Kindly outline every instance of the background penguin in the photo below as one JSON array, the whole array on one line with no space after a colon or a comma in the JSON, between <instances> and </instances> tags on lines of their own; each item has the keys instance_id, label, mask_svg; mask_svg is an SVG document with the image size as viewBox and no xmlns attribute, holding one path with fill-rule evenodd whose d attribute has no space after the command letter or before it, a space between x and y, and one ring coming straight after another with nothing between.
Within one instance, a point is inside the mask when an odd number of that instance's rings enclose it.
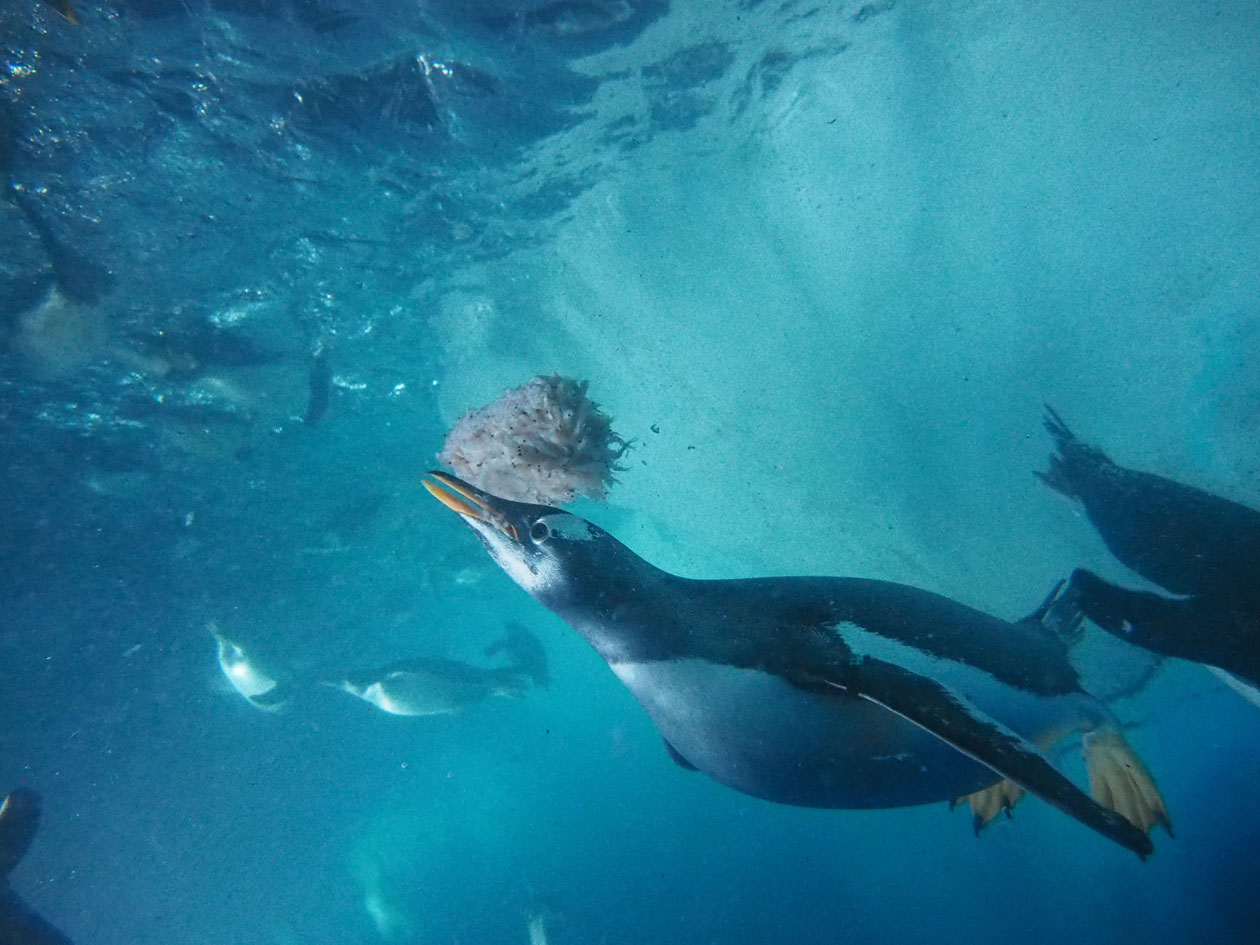
<instances>
[{"instance_id":1,"label":"background penguin","mask_svg":"<svg viewBox=\"0 0 1260 945\"><path fill-rule=\"evenodd\" d=\"M747 794L782 803L829 808L895 807L950 799L986 790L1000 792L1007 781L1038 795L1099 832L1143 856L1151 851L1150 827L1169 823L1158 789L1102 704L1081 690L1061 641L1032 621L1011 624L924 590L888 582L847 578L776 578L712 581L685 579L656 569L595 525L559 509L498 499L448 474L434 472L424 486L470 525L499 565L525 590L565 620L589 641L654 720L675 760ZM1075 731L1084 732L1085 756L1097 800L1092 800L1048 762L1041 751Z\"/></svg>"},{"instance_id":2,"label":"background penguin","mask_svg":"<svg viewBox=\"0 0 1260 945\"><path fill-rule=\"evenodd\" d=\"M1093 623L1111 634L1158 653L1198 661L1231 673L1253 685L1260 685L1260 512L1176 481L1119 466L1097 448L1080 442L1053 409L1047 407L1046 427L1055 440L1058 452L1051 457L1049 472L1036 474L1052 489L1081 503L1095 529L1116 558L1137 574L1175 594L1178 599L1121 587L1080 568L1072 574L1066 594Z\"/></svg>"},{"instance_id":3,"label":"background penguin","mask_svg":"<svg viewBox=\"0 0 1260 945\"><path fill-rule=\"evenodd\" d=\"M507 636L486 648L487 656L506 651L514 660L509 667L486 668L455 660L436 658L420 658L392 663L375 669L352 673L326 683L358 697L391 714L407 716L427 716L457 713L491 696L520 697L531 684L546 686L549 678L545 653L538 639L518 624L509 624Z\"/></svg>"},{"instance_id":4,"label":"background penguin","mask_svg":"<svg viewBox=\"0 0 1260 945\"><path fill-rule=\"evenodd\" d=\"M216 640L219 666L224 676L235 690L251 704L266 711L275 711L287 702L290 695L290 686L282 683L248 656L242 647L224 636L215 622L211 621L206 627Z\"/></svg>"},{"instance_id":5,"label":"background penguin","mask_svg":"<svg viewBox=\"0 0 1260 945\"><path fill-rule=\"evenodd\" d=\"M537 688L550 688L550 677L546 652L540 640L532 633L519 623L510 622L506 625L504 637L488 646L483 651L488 658L503 654L508 658L513 669L529 677Z\"/></svg>"},{"instance_id":6,"label":"background penguin","mask_svg":"<svg viewBox=\"0 0 1260 945\"><path fill-rule=\"evenodd\" d=\"M24 856L31 843L38 828L40 817L40 801L38 795L28 789L18 788L8 795L0 807L0 942L4 945L70 945L70 940L41 917L34 913L8 885L9 874Z\"/></svg>"}]
</instances>

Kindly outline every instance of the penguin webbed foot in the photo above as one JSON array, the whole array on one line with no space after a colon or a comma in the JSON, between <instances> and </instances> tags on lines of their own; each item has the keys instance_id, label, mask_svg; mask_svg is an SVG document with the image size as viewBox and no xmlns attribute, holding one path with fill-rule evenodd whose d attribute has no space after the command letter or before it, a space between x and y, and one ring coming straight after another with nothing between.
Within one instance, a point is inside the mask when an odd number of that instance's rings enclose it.
<instances>
[{"instance_id":1,"label":"penguin webbed foot","mask_svg":"<svg viewBox=\"0 0 1260 945\"><path fill-rule=\"evenodd\" d=\"M951 802L951 809L959 802L965 800L971 807L973 832L978 837L982 830L1004 813L1010 820L1012 808L1025 796L1026 791L1008 778L991 786Z\"/></svg>"},{"instance_id":2,"label":"penguin webbed foot","mask_svg":"<svg viewBox=\"0 0 1260 945\"><path fill-rule=\"evenodd\" d=\"M1084 634L1086 616L1082 603L1079 590L1071 581L1060 581L1053 590L1050 596L1035 615L1039 624L1057 638L1069 649L1081 640Z\"/></svg>"},{"instance_id":3,"label":"penguin webbed foot","mask_svg":"<svg viewBox=\"0 0 1260 945\"><path fill-rule=\"evenodd\" d=\"M1118 729L1108 726L1086 734L1083 739L1084 755L1093 797L1099 804L1115 812L1147 834L1158 824L1172 837L1173 828L1163 799L1151 774Z\"/></svg>"}]
</instances>

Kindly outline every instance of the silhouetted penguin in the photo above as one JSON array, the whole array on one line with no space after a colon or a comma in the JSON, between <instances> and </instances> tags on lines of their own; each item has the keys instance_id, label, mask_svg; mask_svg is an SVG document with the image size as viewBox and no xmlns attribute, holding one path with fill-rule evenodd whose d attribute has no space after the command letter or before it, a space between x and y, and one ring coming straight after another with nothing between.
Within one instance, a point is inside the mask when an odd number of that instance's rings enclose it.
<instances>
[{"instance_id":1,"label":"silhouetted penguin","mask_svg":"<svg viewBox=\"0 0 1260 945\"><path fill-rule=\"evenodd\" d=\"M1114 556L1131 570L1180 597L1176 598L1120 587L1084 569L1073 572L1066 594L1092 622L1111 634L1158 653L1206 663L1260 686L1260 512L1176 481L1117 465L1100 450L1077 439L1055 411L1048 407L1045 426L1055 439L1058 452L1051 457L1049 472L1036 474L1052 489L1080 502L1092 524Z\"/></svg>"},{"instance_id":2,"label":"silhouetted penguin","mask_svg":"<svg viewBox=\"0 0 1260 945\"><path fill-rule=\"evenodd\" d=\"M28 789L18 788L8 795L0 807L0 944L5 945L70 945L70 940L40 916L34 913L8 885L8 876L25 854L37 831L40 818L40 801L38 795Z\"/></svg>"},{"instance_id":3,"label":"silhouetted penguin","mask_svg":"<svg viewBox=\"0 0 1260 945\"><path fill-rule=\"evenodd\" d=\"M655 568L598 527L564 510L497 499L448 474L434 472L424 486L472 527L497 563L524 589L567 622L590 642L655 721L674 760L754 797L809 807L864 808L913 805L983 792L993 796L1019 785L1143 857L1152 850L1148 829L1168 820L1157 788L1105 707L1081 689L1060 641L1031 620L1012 624L924 590L894 583L851 578L797 577L705 581L682 578ZM1072 732L1083 732L1094 801L1051 765L1041 752Z\"/></svg>"}]
</instances>

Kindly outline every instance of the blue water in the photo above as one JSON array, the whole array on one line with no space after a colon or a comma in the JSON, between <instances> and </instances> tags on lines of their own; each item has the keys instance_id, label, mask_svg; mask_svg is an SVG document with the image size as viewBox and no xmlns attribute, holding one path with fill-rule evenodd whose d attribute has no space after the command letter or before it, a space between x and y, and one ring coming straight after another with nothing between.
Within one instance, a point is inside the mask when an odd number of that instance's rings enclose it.
<instances>
[{"instance_id":1,"label":"blue water","mask_svg":"<svg viewBox=\"0 0 1260 945\"><path fill-rule=\"evenodd\" d=\"M26 784L44 797L44 825L11 885L77 943L528 943L528 918L541 913L551 944L1253 942L1260 924L1259 711L1198 666L1168 663L1140 694L1114 705L1166 797L1176 829L1146 864L1034 798L976 839L962 810L802 811L746 798L672 764L647 718L588 645L513 585L419 482L458 416L542 372L580 377L634 448L607 503L577 507L659 566L696 577L846 573L911 582L1014 619L1077 565L1132 583L1077 510L1033 479L1051 451L1039 421L1044 401L1116 459L1260 507L1260 8L1249 2L1067 3L442 0L388 4L349 0L76 0L78 27L38 0L6 0L0 12L0 167L9 184L0 214L0 792ZM226 685L206 623L212 621L268 665L298 675L427 655L476 661L511 619L539 635L552 660L552 686L441 718L393 718L331 689L305 688L279 713L259 712ZM323 346L334 374L326 414L305 425L311 352ZM1141 658L1113 646L1091 668L1104 681ZM1056 759L1083 784L1075 750Z\"/></svg>"}]
</instances>

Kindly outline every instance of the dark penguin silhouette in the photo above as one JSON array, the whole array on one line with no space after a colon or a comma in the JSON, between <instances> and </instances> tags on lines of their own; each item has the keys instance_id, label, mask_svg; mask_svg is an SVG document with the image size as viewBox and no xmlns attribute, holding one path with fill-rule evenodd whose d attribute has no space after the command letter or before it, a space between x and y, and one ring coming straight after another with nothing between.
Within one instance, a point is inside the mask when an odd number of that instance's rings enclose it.
<instances>
[{"instance_id":1,"label":"dark penguin silhouette","mask_svg":"<svg viewBox=\"0 0 1260 945\"><path fill-rule=\"evenodd\" d=\"M0 944L5 945L70 945L70 940L27 906L8 884L8 876L26 853L38 828L41 810L39 796L29 789L19 788L8 795L0 808Z\"/></svg>"},{"instance_id":2,"label":"dark penguin silhouette","mask_svg":"<svg viewBox=\"0 0 1260 945\"><path fill-rule=\"evenodd\" d=\"M1083 568L1073 572L1065 597L1075 602L1086 617L1107 632L1154 652L1209 664L1260 687L1260 512L1177 481L1117 465L1097 447L1080 442L1054 410L1047 407L1046 427L1056 441L1057 453L1051 456L1049 472L1036 474L1052 489L1081 503L1088 517L1113 555L1131 570L1179 597L1175 598L1118 586Z\"/></svg>"},{"instance_id":3,"label":"dark penguin silhouette","mask_svg":"<svg viewBox=\"0 0 1260 945\"><path fill-rule=\"evenodd\" d=\"M308 371L308 398L303 420L306 425L315 425L321 420L327 411L330 401L333 375L327 349L324 345L320 344L313 353Z\"/></svg>"},{"instance_id":4,"label":"dark penguin silhouette","mask_svg":"<svg viewBox=\"0 0 1260 945\"><path fill-rule=\"evenodd\" d=\"M540 640L525 627L515 622L507 622L503 638L485 647L484 653L487 657L506 656L513 670L528 677L537 688L550 688L550 676L547 654Z\"/></svg>"},{"instance_id":5,"label":"dark penguin silhouette","mask_svg":"<svg viewBox=\"0 0 1260 945\"><path fill-rule=\"evenodd\" d=\"M1153 849L1147 830L1168 820L1157 788L1104 705L1081 689L1062 642L1033 619L1011 624L933 593L900 584L851 578L795 577L708 581L677 577L654 567L598 527L560 509L499 499L445 473L431 473L425 487L473 528L496 562L524 589L581 633L640 702L661 732L673 759L744 793L782 803L825 808L896 807L986 793L995 804L972 803L976 811L1007 806L1024 788L1143 857ZM1047 761L1043 752L1076 731L1084 733L1085 757L1097 800L1091 799Z\"/></svg>"}]
</instances>

